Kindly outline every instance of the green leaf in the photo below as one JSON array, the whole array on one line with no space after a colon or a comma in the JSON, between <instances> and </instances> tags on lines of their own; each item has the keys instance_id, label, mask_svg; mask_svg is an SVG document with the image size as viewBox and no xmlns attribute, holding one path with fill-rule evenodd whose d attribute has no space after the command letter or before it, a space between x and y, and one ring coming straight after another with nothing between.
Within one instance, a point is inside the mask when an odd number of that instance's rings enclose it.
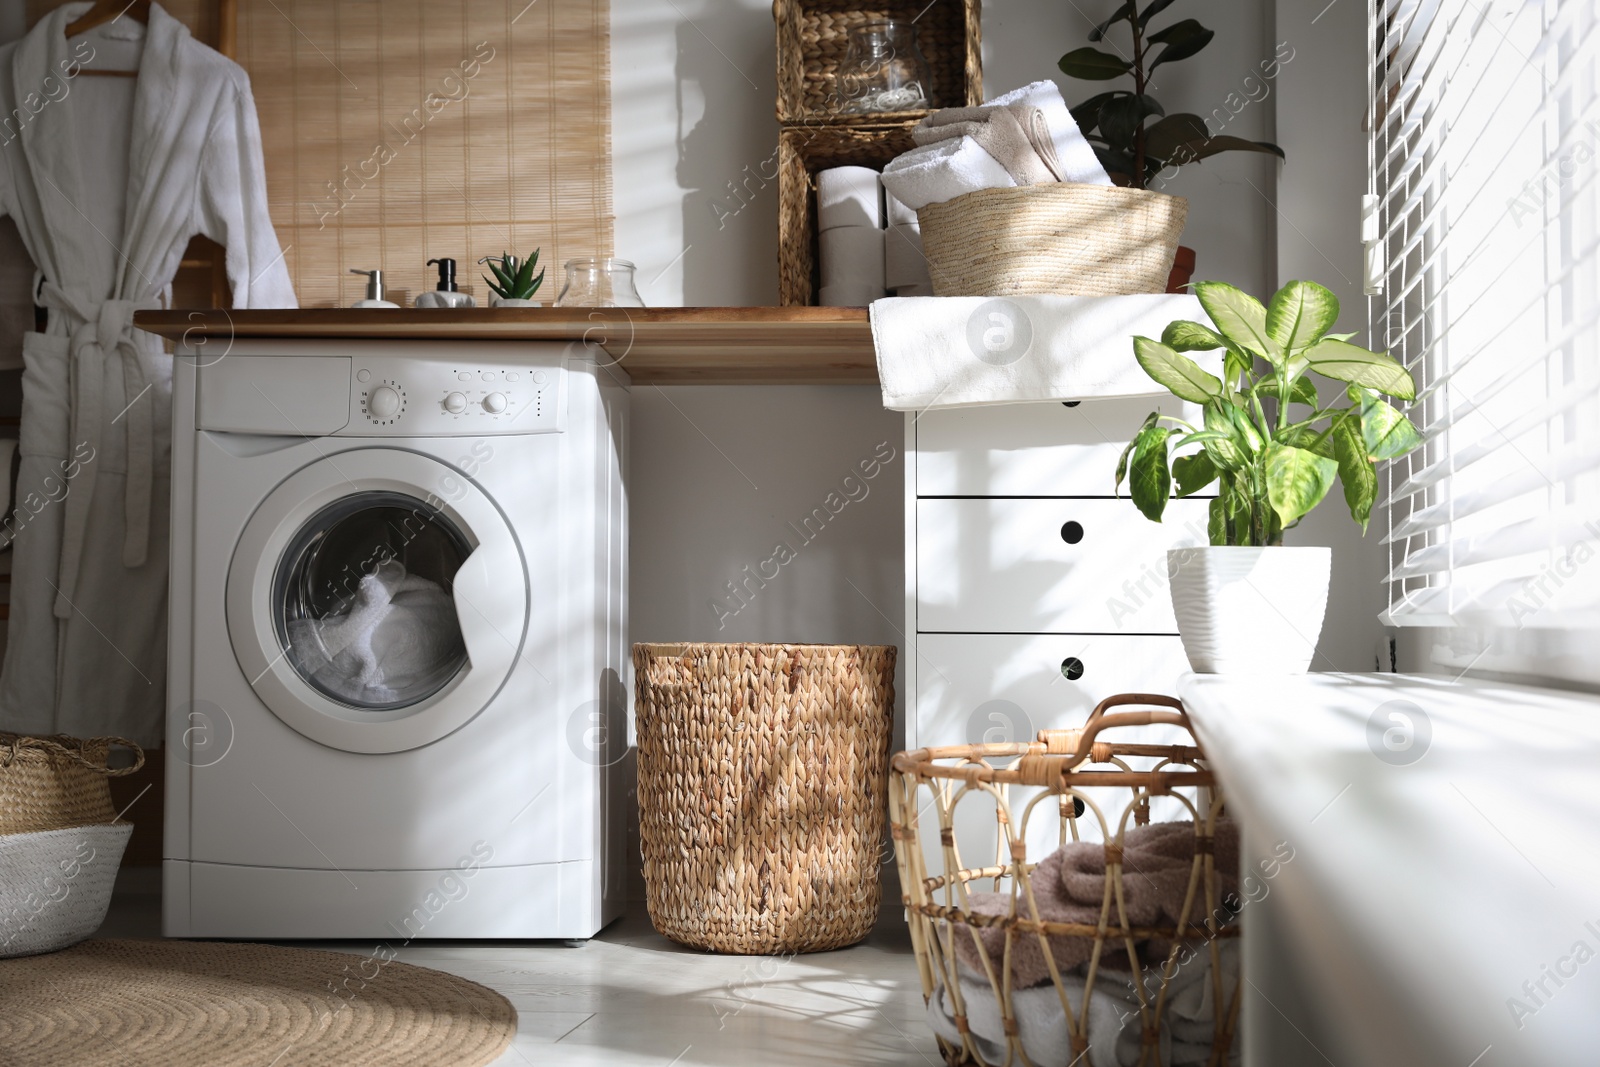
<instances>
[{"instance_id":1,"label":"green leaf","mask_svg":"<svg viewBox=\"0 0 1600 1067\"><path fill-rule=\"evenodd\" d=\"M1139 17L1141 29L1146 25L1151 18L1160 13L1172 4L1175 0L1152 0Z\"/></svg>"},{"instance_id":2,"label":"green leaf","mask_svg":"<svg viewBox=\"0 0 1600 1067\"><path fill-rule=\"evenodd\" d=\"M1179 112L1169 115L1157 122L1151 124L1145 131L1145 147L1148 154L1164 160L1170 158L1181 144L1209 137L1209 131L1204 119L1196 114Z\"/></svg>"},{"instance_id":3,"label":"green leaf","mask_svg":"<svg viewBox=\"0 0 1600 1067\"><path fill-rule=\"evenodd\" d=\"M1152 96L1130 94L1105 104L1100 113L1100 130L1110 143L1119 145L1132 143L1135 132L1148 116L1165 114L1161 106Z\"/></svg>"},{"instance_id":4,"label":"green leaf","mask_svg":"<svg viewBox=\"0 0 1600 1067\"><path fill-rule=\"evenodd\" d=\"M1304 281L1291 281L1274 295L1267 308L1266 329L1268 335L1284 351L1291 355L1314 344L1336 323L1340 309L1339 299L1329 290L1320 284Z\"/></svg>"},{"instance_id":5,"label":"green leaf","mask_svg":"<svg viewBox=\"0 0 1600 1067\"><path fill-rule=\"evenodd\" d=\"M1138 442L1138 434L1136 434L1123 451L1119 459L1115 473L1114 492L1119 493L1122 482L1125 476L1129 460ZM1140 432L1156 427L1160 416L1159 411L1150 413L1142 424Z\"/></svg>"},{"instance_id":6,"label":"green leaf","mask_svg":"<svg viewBox=\"0 0 1600 1067\"><path fill-rule=\"evenodd\" d=\"M1291 427L1276 438L1280 443L1311 451L1326 458L1335 458L1334 444L1330 438L1324 438L1320 432L1309 426Z\"/></svg>"},{"instance_id":7,"label":"green leaf","mask_svg":"<svg viewBox=\"0 0 1600 1067\"><path fill-rule=\"evenodd\" d=\"M1085 80L1107 80L1125 75L1132 69L1132 62L1117 56L1086 46L1074 50L1061 57L1058 66L1068 76Z\"/></svg>"},{"instance_id":8,"label":"green leaf","mask_svg":"<svg viewBox=\"0 0 1600 1067\"><path fill-rule=\"evenodd\" d=\"M1289 402L1304 404L1314 409L1318 407L1319 400L1315 384L1304 376L1294 379L1289 388ZM1279 380L1274 377L1266 377L1255 388L1257 395L1280 398Z\"/></svg>"},{"instance_id":9,"label":"green leaf","mask_svg":"<svg viewBox=\"0 0 1600 1067\"><path fill-rule=\"evenodd\" d=\"M1274 155L1281 159L1286 158L1284 151L1277 145L1263 141L1253 141L1229 135L1221 135L1214 137L1193 138L1174 146L1168 154L1170 164L1179 166L1230 151L1246 151Z\"/></svg>"},{"instance_id":10,"label":"green leaf","mask_svg":"<svg viewBox=\"0 0 1600 1067\"><path fill-rule=\"evenodd\" d=\"M1208 541L1213 546L1222 546L1228 544L1226 494L1213 498L1208 507Z\"/></svg>"},{"instance_id":11,"label":"green leaf","mask_svg":"<svg viewBox=\"0 0 1600 1067\"><path fill-rule=\"evenodd\" d=\"M1363 391L1360 400L1360 426L1367 456L1374 460L1390 460L1408 453L1422 444L1421 436L1408 417L1369 391Z\"/></svg>"},{"instance_id":12,"label":"green leaf","mask_svg":"<svg viewBox=\"0 0 1600 1067\"><path fill-rule=\"evenodd\" d=\"M1269 502L1286 528L1311 510L1325 497L1331 486L1338 469L1335 461L1303 449L1275 442L1268 445L1266 460L1266 477Z\"/></svg>"},{"instance_id":13,"label":"green leaf","mask_svg":"<svg viewBox=\"0 0 1600 1067\"><path fill-rule=\"evenodd\" d=\"M1176 495L1181 498L1189 496L1217 480L1218 472L1212 460L1206 452L1201 452L1177 458L1172 463L1172 473L1177 485Z\"/></svg>"},{"instance_id":14,"label":"green leaf","mask_svg":"<svg viewBox=\"0 0 1600 1067\"><path fill-rule=\"evenodd\" d=\"M1363 386L1405 400L1415 399L1415 383L1408 371L1389 357L1339 340L1325 338L1291 361L1291 372L1298 373L1304 369L1312 370L1328 378Z\"/></svg>"},{"instance_id":15,"label":"green leaf","mask_svg":"<svg viewBox=\"0 0 1600 1067\"><path fill-rule=\"evenodd\" d=\"M1374 464L1368 459L1367 451L1355 418L1336 418L1333 427L1332 440L1344 497L1352 516L1360 525L1365 534L1378 491L1378 480Z\"/></svg>"},{"instance_id":16,"label":"green leaf","mask_svg":"<svg viewBox=\"0 0 1600 1067\"><path fill-rule=\"evenodd\" d=\"M1230 345L1225 353L1224 366L1226 378L1230 385L1236 383L1245 375L1249 374L1253 369L1253 360L1245 353Z\"/></svg>"},{"instance_id":17,"label":"green leaf","mask_svg":"<svg viewBox=\"0 0 1600 1067\"><path fill-rule=\"evenodd\" d=\"M1115 90L1094 95L1071 109L1070 114L1079 128L1086 136L1098 126L1104 106L1118 98L1132 95L1128 90Z\"/></svg>"},{"instance_id":18,"label":"green leaf","mask_svg":"<svg viewBox=\"0 0 1600 1067\"><path fill-rule=\"evenodd\" d=\"M1150 73L1164 63L1186 59L1196 54L1209 44L1215 35L1214 31L1207 29L1194 19L1185 19L1171 25L1149 37L1149 41L1166 45L1162 51L1148 67Z\"/></svg>"},{"instance_id":19,"label":"green leaf","mask_svg":"<svg viewBox=\"0 0 1600 1067\"><path fill-rule=\"evenodd\" d=\"M1115 22L1126 20L1131 20L1136 10L1136 0L1126 0L1127 1L1111 15L1093 28L1088 36L1089 40L1098 42L1102 40L1105 34Z\"/></svg>"},{"instance_id":20,"label":"green leaf","mask_svg":"<svg viewBox=\"0 0 1600 1067\"><path fill-rule=\"evenodd\" d=\"M1275 364L1282 360L1282 352L1266 331L1266 309L1259 301L1233 286L1224 282L1207 281L1195 284L1194 292L1215 325L1236 347L1260 356Z\"/></svg>"},{"instance_id":21,"label":"green leaf","mask_svg":"<svg viewBox=\"0 0 1600 1067\"><path fill-rule=\"evenodd\" d=\"M1214 376L1205 371L1192 360L1158 341L1136 336L1134 340L1136 359L1153 379L1181 399L1197 403L1204 403L1222 393L1222 383Z\"/></svg>"},{"instance_id":22,"label":"green leaf","mask_svg":"<svg viewBox=\"0 0 1600 1067\"><path fill-rule=\"evenodd\" d=\"M1171 490L1171 477L1168 465L1167 440L1173 431L1167 427L1153 426L1142 429L1135 439L1129 474L1130 495L1136 507L1152 521L1160 522Z\"/></svg>"},{"instance_id":23,"label":"green leaf","mask_svg":"<svg viewBox=\"0 0 1600 1067\"><path fill-rule=\"evenodd\" d=\"M1229 413L1232 406L1227 401L1218 399L1207 403L1204 409L1204 423L1206 432L1217 435L1203 441L1204 447L1220 470L1237 471L1247 466L1249 453L1243 440Z\"/></svg>"},{"instance_id":24,"label":"green leaf","mask_svg":"<svg viewBox=\"0 0 1600 1067\"><path fill-rule=\"evenodd\" d=\"M1191 351L1206 351L1229 346L1229 342L1210 328L1198 323L1187 320L1175 320L1166 326L1161 339L1162 343L1180 352Z\"/></svg>"}]
</instances>

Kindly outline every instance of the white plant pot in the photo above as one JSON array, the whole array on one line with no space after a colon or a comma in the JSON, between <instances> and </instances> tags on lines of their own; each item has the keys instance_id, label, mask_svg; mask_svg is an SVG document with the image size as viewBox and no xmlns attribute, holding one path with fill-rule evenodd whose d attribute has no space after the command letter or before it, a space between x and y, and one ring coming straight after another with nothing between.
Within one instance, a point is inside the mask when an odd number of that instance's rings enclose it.
<instances>
[{"instance_id":1,"label":"white plant pot","mask_svg":"<svg viewBox=\"0 0 1600 1067\"><path fill-rule=\"evenodd\" d=\"M508 308L519 307L543 307L542 301L524 299L502 298L496 295L491 295L491 306Z\"/></svg>"},{"instance_id":2,"label":"white plant pot","mask_svg":"<svg viewBox=\"0 0 1600 1067\"><path fill-rule=\"evenodd\" d=\"M1324 547L1222 547L1177 548L1168 551L1168 572L1173 605L1188 661L1197 674L1288 675L1307 673L1323 624L1331 575L1331 549Z\"/></svg>"}]
</instances>

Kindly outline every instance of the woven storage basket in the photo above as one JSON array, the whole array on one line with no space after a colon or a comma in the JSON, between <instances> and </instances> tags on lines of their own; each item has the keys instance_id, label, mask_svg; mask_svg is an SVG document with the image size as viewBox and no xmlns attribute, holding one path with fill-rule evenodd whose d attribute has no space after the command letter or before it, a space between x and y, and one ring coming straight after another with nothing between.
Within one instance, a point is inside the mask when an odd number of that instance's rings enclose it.
<instances>
[{"instance_id":1,"label":"woven storage basket","mask_svg":"<svg viewBox=\"0 0 1600 1067\"><path fill-rule=\"evenodd\" d=\"M66 736L37 737L0 733L0 834L17 834L113 822L115 815L107 779L133 773L144 764L143 752L131 742L113 736L83 739ZM108 756L115 745L132 749L136 761L127 768L109 769Z\"/></svg>"},{"instance_id":2,"label":"woven storage basket","mask_svg":"<svg viewBox=\"0 0 1600 1067\"><path fill-rule=\"evenodd\" d=\"M1224 802L1179 700L1161 695L1124 694L1101 701L1082 730L1041 730L1036 741L925 748L895 755L890 785L892 829L904 903L929 1016L945 1063L995 1067L1026 1063L1130 1063L1158 1067L1177 1061L1219 1067L1231 1063L1242 998L1238 940L1243 899L1223 891L1223 878L1236 878L1237 828L1223 824ZM1031 880L1048 853L1071 844L1075 892L1099 901L1074 923L1041 916L1042 894ZM1187 840L1189 855L1147 870L1126 853L1146 825L1172 845ZM1137 891L1156 892L1158 877L1176 902L1175 913L1129 922ZM1119 729L1152 725L1180 726L1188 743L1152 744L1118 739ZM1180 798L1184 826L1149 826L1152 797ZM1103 856L1097 887L1087 858Z\"/></svg>"},{"instance_id":3,"label":"woven storage basket","mask_svg":"<svg viewBox=\"0 0 1600 1067\"><path fill-rule=\"evenodd\" d=\"M1151 191L1075 183L1056 183L1015 188L981 190L922 208L918 213L935 296L1114 295L1165 292L1187 213L1187 200Z\"/></svg>"},{"instance_id":4,"label":"woven storage basket","mask_svg":"<svg viewBox=\"0 0 1600 1067\"><path fill-rule=\"evenodd\" d=\"M133 829L129 822L110 825L87 825L40 832L0 835L0 959L59 950L91 936L104 920L121 858Z\"/></svg>"},{"instance_id":5,"label":"woven storage basket","mask_svg":"<svg viewBox=\"0 0 1600 1067\"><path fill-rule=\"evenodd\" d=\"M851 31L869 23L893 19L916 24L918 47L930 66L932 108L972 106L982 102L979 0L792 0L775 0L773 7L776 35L777 75L777 117L781 123L849 122L879 123L905 117L920 118L926 110L870 115L838 115L834 110L838 67L845 55Z\"/></svg>"},{"instance_id":6,"label":"woven storage basket","mask_svg":"<svg viewBox=\"0 0 1600 1067\"><path fill-rule=\"evenodd\" d=\"M747 644L635 645L640 826L649 915L658 932L685 945L738 955L818 951L850 945L866 937L878 915L896 651L893 647Z\"/></svg>"}]
</instances>

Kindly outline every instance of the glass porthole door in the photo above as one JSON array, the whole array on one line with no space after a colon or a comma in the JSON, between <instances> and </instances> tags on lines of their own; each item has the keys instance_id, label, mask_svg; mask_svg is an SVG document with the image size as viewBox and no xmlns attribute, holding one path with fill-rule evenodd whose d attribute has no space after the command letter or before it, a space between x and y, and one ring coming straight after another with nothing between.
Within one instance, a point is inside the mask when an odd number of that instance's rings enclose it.
<instances>
[{"instance_id":1,"label":"glass porthole door","mask_svg":"<svg viewBox=\"0 0 1600 1067\"><path fill-rule=\"evenodd\" d=\"M398 449L365 449L328 456L296 472L269 495L246 525L228 575L229 629L236 656L254 690L288 727L329 746L357 752L399 751L435 741L471 719L498 693L520 653L527 622L527 577L518 545L498 507L457 471L429 457Z\"/></svg>"}]
</instances>

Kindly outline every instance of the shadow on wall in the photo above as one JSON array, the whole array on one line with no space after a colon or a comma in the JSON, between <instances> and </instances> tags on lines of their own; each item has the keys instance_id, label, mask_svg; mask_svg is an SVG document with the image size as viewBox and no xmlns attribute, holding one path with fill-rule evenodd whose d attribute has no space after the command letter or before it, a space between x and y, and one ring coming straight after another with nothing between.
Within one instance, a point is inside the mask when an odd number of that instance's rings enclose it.
<instances>
[{"instance_id":1,"label":"shadow on wall","mask_svg":"<svg viewBox=\"0 0 1600 1067\"><path fill-rule=\"evenodd\" d=\"M776 304L777 148L775 50L769 9L761 6L718 15L715 23L683 21L676 26L675 90L677 121L677 182L682 191L683 301L686 306L716 306L734 295L738 304L764 305ZM722 44L714 43L703 30L716 33Z\"/></svg>"}]
</instances>

